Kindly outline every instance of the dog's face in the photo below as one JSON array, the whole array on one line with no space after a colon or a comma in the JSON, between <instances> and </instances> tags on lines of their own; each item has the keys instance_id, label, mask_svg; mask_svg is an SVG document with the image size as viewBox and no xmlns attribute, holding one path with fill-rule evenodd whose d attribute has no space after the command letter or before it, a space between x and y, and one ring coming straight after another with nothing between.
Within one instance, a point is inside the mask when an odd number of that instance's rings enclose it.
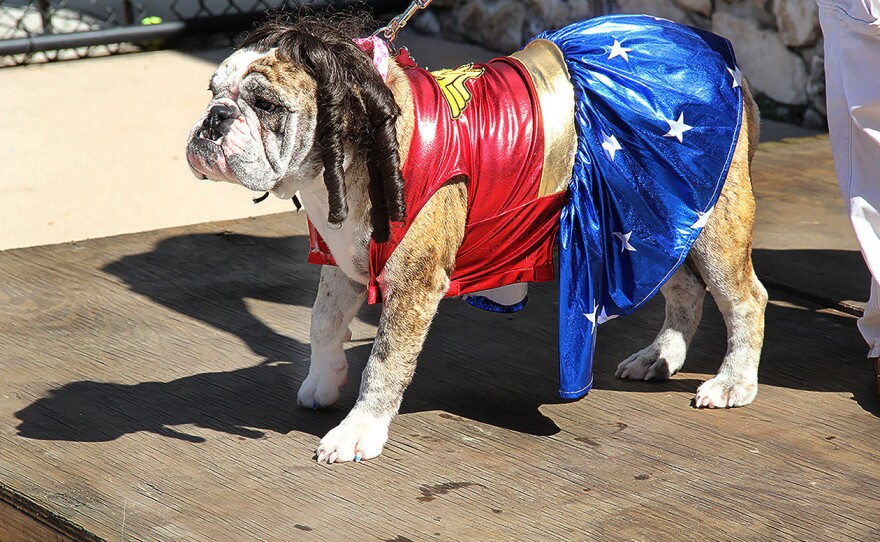
<instances>
[{"instance_id":1,"label":"dog's face","mask_svg":"<svg viewBox=\"0 0 880 542\"><path fill-rule=\"evenodd\" d=\"M205 112L192 128L187 145L187 158L193 174L200 178L237 183L256 191L270 191L282 198L292 197L298 179L313 178L320 174L321 162L315 140L316 116L316 83L302 68L279 59L273 50L262 52L244 49L236 52L222 63L211 79L209 88L213 96Z\"/></svg>"}]
</instances>

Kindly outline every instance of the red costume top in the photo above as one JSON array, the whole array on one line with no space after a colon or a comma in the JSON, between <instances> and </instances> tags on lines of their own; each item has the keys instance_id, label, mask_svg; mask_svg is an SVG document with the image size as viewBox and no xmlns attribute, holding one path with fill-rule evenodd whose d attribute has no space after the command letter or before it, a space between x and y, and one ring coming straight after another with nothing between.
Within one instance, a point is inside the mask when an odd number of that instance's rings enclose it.
<instances>
[{"instance_id":1,"label":"red costume top","mask_svg":"<svg viewBox=\"0 0 880 542\"><path fill-rule=\"evenodd\" d=\"M381 300L383 267L424 205L445 182L461 174L467 178L468 210L465 234L457 256L447 296L454 296L520 282L553 281L552 251L559 225L558 219L574 157L573 96L558 49L539 42L514 56L496 59L484 65L468 64L454 70L427 71L399 58L411 85L415 109L415 126L411 145L402 170L405 183L406 221L392 224L390 238L386 243L371 242L368 296L370 304ZM312 248L309 259L311 263L334 264L328 249L316 231L310 227ZM565 110L570 100L572 114L567 118L546 120L542 115L542 107ZM545 148L547 138L554 142L553 148Z\"/></svg>"}]
</instances>

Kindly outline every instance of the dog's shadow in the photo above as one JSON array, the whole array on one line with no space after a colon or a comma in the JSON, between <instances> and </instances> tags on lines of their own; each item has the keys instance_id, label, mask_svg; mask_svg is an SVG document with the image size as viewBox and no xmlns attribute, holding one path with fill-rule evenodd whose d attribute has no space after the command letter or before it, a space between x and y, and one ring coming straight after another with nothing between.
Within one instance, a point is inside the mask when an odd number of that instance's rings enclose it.
<instances>
[{"instance_id":1,"label":"dog's shadow","mask_svg":"<svg viewBox=\"0 0 880 542\"><path fill-rule=\"evenodd\" d=\"M127 256L104 267L105 272L122 280L131 291L179 313L237 337L253 352L256 364L231 371L200 373L170 381L150 381L132 385L87 380L71 382L49 391L46 396L17 412L19 436L36 439L82 441L109 441L130 433L145 431L193 442L204 440L179 428L187 424L249 438L261 438L268 431L283 433L295 430L322 436L342 419L356 399L360 375L370 354L372 341L362 340L347 344L351 379L337 405L321 412L302 409L296 406L296 392L308 372L309 345L284 334L284 327L272 328L251 312L247 304L254 299L280 305L312 306L321 267L304 263L309 249L307 236L267 237L225 233L175 236L161 241L149 252ZM490 324L517 319L480 314L457 299L444 301L414 379L408 390L402 411L444 410L454 415L535 434L554 434L559 428L537 409L544 402L558 400L555 387L555 324L547 327L550 334L536 359L517 358L515 345L493 341ZM535 376L517 393L505 392L504 382L513 380L517 371ZM376 326L381 307L364 305L357 318ZM481 327L480 339L468 345L459 327ZM528 327L545 325L537 320Z\"/></svg>"},{"instance_id":2,"label":"dog's shadow","mask_svg":"<svg viewBox=\"0 0 880 542\"><path fill-rule=\"evenodd\" d=\"M309 238L302 236L274 238L234 234L199 234L166 238L150 252L128 256L106 266L104 271L122 280L130 290L174 311L235 336L249 346L258 363L230 371L201 373L166 382L144 382L132 385L91 381L69 382L18 412L18 432L22 437L51 440L109 441L140 430L198 443L204 438L179 429L187 424L248 438L261 438L269 431L283 434L294 430L322 436L342 419L356 398L360 375L372 349L370 340L350 343L347 349L351 379L337 405L324 411L297 409L295 395L307 372L308 346L267 325L249 310L246 300L256 299L284 305L312 306L320 267L304 263ZM553 420L540 412L539 406L563 402L557 394L557 287L553 283L531 285L529 307L517 315L497 315L477 310L456 299L445 300L432 326L413 381L404 398L402 413L441 410L451 415L536 435L552 435L560 430ZM852 364L831 366L821 352L806 353L794 361L784 347L788 334L786 309L773 305L768 309L766 345L760 379L765 384L824 391L850 389L863 407L876 413L879 407L864 374ZM618 361L651 341L663 319L663 302L658 298L634 315L607 323L600 332L595 362L595 389L623 392L694 392L700 380L677 377L669 381L645 383L619 380L613 376ZM712 333L697 333L686 368L689 373L714 374L725 352L724 324L709 300L704 324ZM849 340L855 353L859 347L857 334L834 337L845 326L855 327L838 316L817 313L811 315L831 350ZM381 308L377 306L364 306L357 317L376 326Z\"/></svg>"}]
</instances>

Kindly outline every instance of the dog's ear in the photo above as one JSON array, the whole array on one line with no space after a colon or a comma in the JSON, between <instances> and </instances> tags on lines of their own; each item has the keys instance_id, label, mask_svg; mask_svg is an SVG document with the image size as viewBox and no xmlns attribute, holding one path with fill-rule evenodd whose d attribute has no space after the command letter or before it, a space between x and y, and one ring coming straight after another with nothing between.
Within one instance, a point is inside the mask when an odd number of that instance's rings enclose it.
<instances>
[{"instance_id":1,"label":"dog's ear","mask_svg":"<svg viewBox=\"0 0 880 542\"><path fill-rule=\"evenodd\" d=\"M301 66L316 82L317 119L316 138L324 168L324 180L329 196L329 222L339 226L348 216L343 166L345 139L355 139L360 155L366 159L370 178L368 191L371 204L372 238L378 242L387 241L390 231L389 220L403 221L406 212L395 122L401 113L393 95L373 66L368 56L355 45L351 31L356 21L318 16L296 18L293 22L276 21L260 27L245 39L242 47L254 46L265 51L276 46L278 56Z\"/></svg>"}]
</instances>

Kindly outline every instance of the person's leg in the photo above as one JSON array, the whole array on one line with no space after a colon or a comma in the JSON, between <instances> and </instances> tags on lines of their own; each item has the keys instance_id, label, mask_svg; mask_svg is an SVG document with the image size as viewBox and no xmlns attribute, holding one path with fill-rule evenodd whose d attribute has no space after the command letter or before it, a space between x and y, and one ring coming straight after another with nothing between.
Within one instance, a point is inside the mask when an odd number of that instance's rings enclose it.
<instances>
[{"instance_id":1,"label":"person's leg","mask_svg":"<svg viewBox=\"0 0 880 542\"><path fill-rule=\"evenodd\" d=\"M880 137L880 86L876 82L876 74L880 73L880 0L856 0L846 1L818 0L821 26L825 39L825 58L827 113L835 167L844 200L866 263L872 275L871 293L863 316L857 324L869 347L868 357L875 358L875 373L880 370L876 358L880 357L880 256ZM880 376L878 376L878 391L880 391Z\"/></svg>"}]
</instances>

